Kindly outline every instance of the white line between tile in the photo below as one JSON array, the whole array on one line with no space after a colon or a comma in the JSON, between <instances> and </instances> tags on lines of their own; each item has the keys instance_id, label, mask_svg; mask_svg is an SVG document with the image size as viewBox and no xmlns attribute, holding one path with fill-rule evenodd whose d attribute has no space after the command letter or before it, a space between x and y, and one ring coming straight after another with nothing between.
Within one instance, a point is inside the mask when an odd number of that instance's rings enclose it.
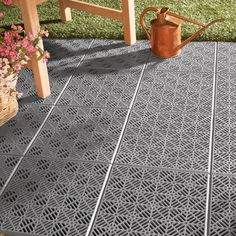
<instances>
[{"instance_id":1,"label":"white line between tile","mask_svg":"<svg viewBox=\"0 0 236 236\"><path fill-rule=\"evenodd\" d=\"M26 148L24 152L16 165L8 178L4 185L0 191L0 198L1 196L17 170L21 163L24 157L28 151L31 146L34 142L40 132L48 119L48 118L51 114L52 113L57 102L60 98L65 90L67 86L71 80L74 74L76 69L74 71L69 78L67 82L63 88L59 95L53 104L47 115L43 121L41 125ZM86 55L84 54L81 58L76 67L77 68L81 63ZM95 40L94 38L89 45L88 49L90 49L90 48Z\"/></svg>"},{"instance_id":2,"label":"white line between tile","mask_svg":"<svg viewBox=\"0 0 236 236\"><path fill-rule=\"evenodd\" d=\"M212 178L213 158L214 145L215 125L215 112L216 98L217 86L216 88L217 66L217 57L218 47L218 43L215 43L215 49L214 68L214 75L213 86L212 103L211 122L210 138L208 166L208 173L207 188L206 205L205 224L205 229L204 236L210 236L210 229L211 211L211 207L212 187Z\"/></svg>"},{"instance_id":3,"label":"white line between tile","mask_svg":"<svg viewBox=\"0 0 236 236\"><path fill-rule=\"evenodd\" d=\"M109 177L110 177L113 165L119 149L125 130L127 126L128 122L134 102L138 92L140 85L147 63L143 66L139 79L139 80L137 85L128 110L121 133L112 157L111 162L110 164L104 180L103 185L98 198L90 223L86 233L86 236L88 236L91 234L96 217L97 214L104 195L105 193L106 187L108 183Z\"/></svg>"}]
</instances>

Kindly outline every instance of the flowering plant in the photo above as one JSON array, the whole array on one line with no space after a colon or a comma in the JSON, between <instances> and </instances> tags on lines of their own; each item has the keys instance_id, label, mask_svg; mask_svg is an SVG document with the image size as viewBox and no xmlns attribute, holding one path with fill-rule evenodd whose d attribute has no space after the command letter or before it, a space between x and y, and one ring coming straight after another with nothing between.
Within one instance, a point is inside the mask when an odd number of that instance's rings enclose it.
<instances>
[{"instance_id":1,"label":"flowering plant","mask_svg":"<svg viewBox=\"0 0 236 236\"><path fill-rule=\"evenodd\" d=\"M16 82L15 79L21 69L33 59L31 58L37 58L37 60L41 60L46 61L49 57L49 53L41 48L38 44L40 39L44 36L48 36L48 31L41 30L35 38L31 33L26 34L22 26L18 26L12 25L10 31L5 31L0 37L0 94L5 93L9 91L11 92L15 92L18 97L22 94L16 92L15 89ZM13 0L2 0L2 3L6 5L11 5ZM4 16L4 12L0 12L0 17Z\"/></svg>"}]
</instances>

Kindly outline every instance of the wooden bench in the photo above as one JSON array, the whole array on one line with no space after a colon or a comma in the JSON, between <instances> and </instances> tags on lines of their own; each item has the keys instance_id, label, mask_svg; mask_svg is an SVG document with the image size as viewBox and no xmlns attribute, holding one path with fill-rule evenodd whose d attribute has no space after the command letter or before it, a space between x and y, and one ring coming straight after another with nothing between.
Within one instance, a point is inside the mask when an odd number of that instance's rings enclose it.
<instances>
[{"instance_id":1,"label":"wooden bench","mask_svg":"<svg viewBox=\"0 0 236 236\"><path fill-rule=\"evenodd\" d=\"M131 45L135 43L136 41L135 19L134 6L134 0L121 0L122 6L122 10L118 10L93 4L92 4L77 0L59 0L60 4L60 9L61 19L66 22L66 21L70 21L72 19L71 14L71 8L79 10L88 12L94 14L121 21L124 25L124 40L126 44Z\"/></svg>"},{"instance_id":2,"label":"wooden bench","mask_svg":"<svg viewBox=\"0 0 236 236\"><path fill-rule=\"evenodd\" d=\"M71 8L89 12L95 14L118 20L124 23L124 39L126 44L130 45L136 42L135 20L134 11L134 0L122 0L122 11L97 5L87 3L75 0L59 0L60 6L61 19L64 21L68 21L71 20ZM24 25L26 32L30 32L34 35L37 35L40 29L39 20L37 10L37 5L41 4L48 0L13 0L14 4L18 5L20 7ZM37 94L40 97L45 98L51 94L49 82L48 73L46 63L41 62L34 59L31 64L32 70L33 70ZM43 48L43 43L40 39L39 45Z\"/></svg>"}]
</instances>

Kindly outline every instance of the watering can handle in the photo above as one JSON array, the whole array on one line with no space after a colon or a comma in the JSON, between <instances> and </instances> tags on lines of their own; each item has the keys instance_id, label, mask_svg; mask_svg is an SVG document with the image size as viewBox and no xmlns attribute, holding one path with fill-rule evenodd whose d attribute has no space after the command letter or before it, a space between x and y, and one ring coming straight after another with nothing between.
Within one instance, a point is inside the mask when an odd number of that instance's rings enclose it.
<instances>
[{"instance_id":1,"label":"watering can handle","mask_svg":"<svg viewBox=\"0 0 236 236\"><path fill-rule=\"evenodd\" d=\"M214 24L218 22L222 22L225 20L223 19L217 19L211 22L206 25L203 25L201 29L182 42L179 46L177 46L176 50L179 50L180 49L190 42L205 31L207 28ZM192 23L195 23L196 25L196 22L194 22L190 19L186 18L188 20L184 20Z\"/></svg>"},{"instance_id":2,"label":"watering can handle","mask_svg":"<svg viewBox=\"0 0 236 236\"><path fill-rule=\"evenodd\" d=\"M151 35L148 31L145 23L144 17L146 13L151 11L153 12L157 12L157 14L160 10L158 8L154 7L149 7L145 9L144 9L140 16L140 23L142 28L146 34L148 39L150 40L151 39Z\"/></svg>"}]
</instances>

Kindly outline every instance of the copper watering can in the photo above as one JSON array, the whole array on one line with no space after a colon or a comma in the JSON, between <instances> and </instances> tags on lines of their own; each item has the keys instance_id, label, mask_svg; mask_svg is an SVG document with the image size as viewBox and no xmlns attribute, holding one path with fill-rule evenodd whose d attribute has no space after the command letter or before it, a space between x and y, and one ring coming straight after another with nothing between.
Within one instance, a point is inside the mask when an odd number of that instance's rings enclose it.
<instances>
[{"instance_id":1,"label":"copper watering can","mask_svg":"<svg viewBox=\"0 0 236 236\"><path fill-rule=\"evenodd\" d=\"M156 56L164 58L169 58L177 56L181 53L181 48L183 47L202 33L210 26L217 22L221 22L225 19L218 19L211 22L206 25L200 22L181 16L169 11L169 8L163 8L159 9L155 7L148 7L141 13L140 20L141 25L151 43L151 47L152 51ZM185 41L181 42L181 22L185 21L196 24L202 27L201 29L185 40ZM151 35L148 31L145 24L144 19L145 13L152 11L157 12L157 18L150 21L151 27Z\"/></svg>"}]
</instances>

